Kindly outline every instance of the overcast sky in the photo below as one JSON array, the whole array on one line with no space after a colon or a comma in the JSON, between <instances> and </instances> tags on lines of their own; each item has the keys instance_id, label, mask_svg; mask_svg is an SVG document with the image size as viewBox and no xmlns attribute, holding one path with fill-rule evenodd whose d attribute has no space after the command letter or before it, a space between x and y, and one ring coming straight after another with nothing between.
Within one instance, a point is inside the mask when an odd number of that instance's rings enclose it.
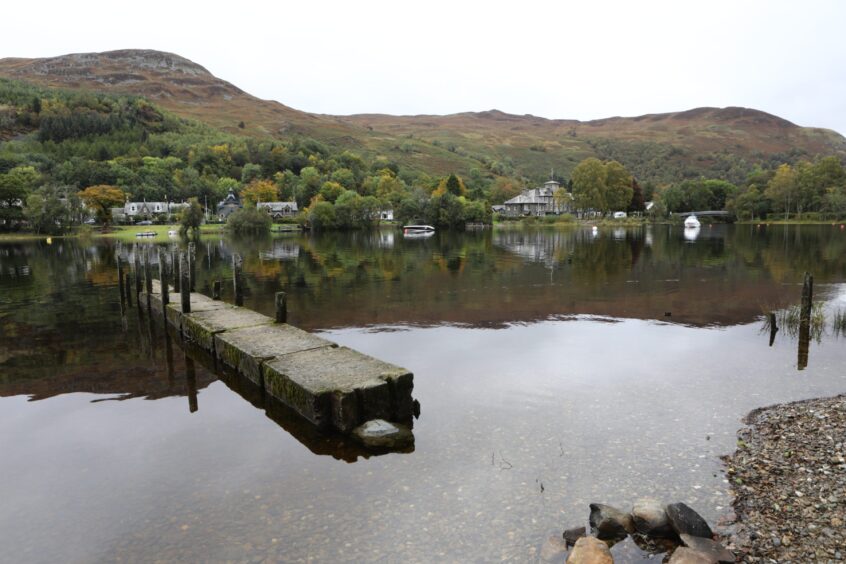
<instances>
[{"instance_id":1,"label":"overcast sky","mask_svg":"<svg viewBox=\"0 0 846 564\"><path fill-rule=\"evenodd\" d=\"M799 2L771 1L645 2L583 2L518 0L509 2L318 0L263 2L240 0L236 2L49 0L36 4L16 2L3 6L0 56L35 57L126 48L149 48L178 53L204 66L214 74L259 97L276 100L298 109L329 114L371 113L438 114L494 109L553 118L589 119L682 110L702 106L747 106L771 112L801 125L827 127L846 134L846 2L809 0Z\"/></svg>"}]
</instances>

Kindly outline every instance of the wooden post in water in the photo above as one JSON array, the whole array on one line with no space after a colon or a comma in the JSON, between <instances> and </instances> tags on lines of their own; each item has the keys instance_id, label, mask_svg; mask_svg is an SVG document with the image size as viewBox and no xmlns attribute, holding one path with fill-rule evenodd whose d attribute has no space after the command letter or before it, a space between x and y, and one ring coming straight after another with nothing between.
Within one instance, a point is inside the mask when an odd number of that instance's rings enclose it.
<instances>
[{"instance_id":1,"label":"wooden post in water","mask_svg":"<svg viewBox=\"0 0 846 564\"><path fill-rule=\"evenodd\" d=\"M769 346L772 347L774 343L775 337L778 330L776 314L771 311L768 315L769 322L770 332Z\"/></svg>"},{"instance_id":2,"label":"wooden post in water","mask_svg":"<svg viewBox=\"0 0 846 564\"><path fill-rule=\"evenodd\" d=\"M174 292L181 292L181 274L180 261L177 249L173 248L171 252L171 260L173 267L173 276Z\"/></svg>"},{"instance_id":3,"label":"wooden post in water","mask_svg":"<svg viewBox=\"0 0 846 564\"><path fill-rule=\"evenodd\" d=\"M235 299L235 306L243 306L243 285L241 276L242 258L237 254L233 254L232 261L233 259L233 279Z\"/></svg>"},{"instance_id":4,"label":"wooden post in water","mask_svg":"<svg viewBox=\"0 0 846 564\"><path fill-rule=\"evenodd\" d=\"M194 360L185 352L184 356L186 371L186 384L189 403L189 412L193 413L198 411L197 385Z\"/></svg>"},{"instance_id":5,"label":"wooden post in water","mask_svg":"<svg viewBox=\"0 0 846 564\"><path fill-rule=\"evenodd\" d=\"M127 305L128 307L132 307L131 290L131 276L129 272L125 272L124 275L124 285L126 297Z\"/></svg>"},{"instance_id":6,"label":"wooden post in water","mask_svg":"<svg viewBox=\"0 0 846 564\"><path fill-rule=\"evenodd\" d=\"M196 246L194 242L190 242L188 246L188 253L190 281L190 289L192 292L195 291L196 272Z\"/></svg>"},{"instance_id":7,"label":"wooden post in water","mask_svg":"<svg viewBox=\"0 0 846 564\"><path fill-rule=\"evenodd\" d=\"M813 294L813 277L810 273L806 272L804 276L801 303L799 333L798 352L797 367L800 371L807 367L809 355L810 334Z\"/></svg>"},{"instance_id":8,"label":"wooden post in water","mask_svg":"<svg viewBox=\"0 0 846 564\"><path fill-rule=\"evenodd\" d=\"M275 295L275 319L276 323L287 323L287 296L285 292L277 292Z\"/></svg>"},{"instance_id":9,"label":"wooden post in water","mask_svg":"<svg viewBox=\"0 0 846 564\"><path fill-rule=\"evenodd\" d=\"M151 309L152 277L151 251L150 247L145 249L144 264L145 288L147 299L147 305L148 313Z\"/></svg>"},{"instance_id":10,"label":"wooden post in water","mask_svg":"<svg viewBox=\"0 0 846 564\"><path fill-rule=\"evenodd\" d=\"M212 300L221 300L221 281L216 279L213 283L212 294Z\"/></svg>"},{"instance_id":11,"label":"wooden post in water","mask_svg":"<svg viewBox=\"0 0 846 564\"><path fill-rule=\"evenodd\" d=\"M138 298L140 294L142 285L141 284L141 262L138 245L137 244L133 246L134 264L134 275L136 304L138 302Z\"/></svg>"},{"instance_id":12,"label":"wooden post in water","mask_svg":"<svg viewBox=\"0 0 846 564\"><path fill-rule=\"evenodd\" d=\"M123 274L122 263L120 255L120 249L118 249L117 262L117 271L120 300L121 304L125 304L125 291Z\"/></svg>"},{"instance_id":13,"label":"wooden post in water","mask_svg":"<svg viewBox=\"0 0 846 564\"><path fill-rule=\"evenodd\" d=\"M188 260L186 253L180 253L180 268L181 306L182 313L190 313L191 309L190 302L190 286Z\"/></svg>"},{"instance_id":14,"label":"wooden post in water","mask_svg":"<svg viewBox=\"0 0 846 564\"><path fill-rule=\"evenodd\" d=\"M167 253L163 252L160 247L158 251L159 271L159 276L161 287L161 298L163 310L163 314L166 316L166 307L169 303L169 282L167 258Z\"/></svg>"}]
</instances>

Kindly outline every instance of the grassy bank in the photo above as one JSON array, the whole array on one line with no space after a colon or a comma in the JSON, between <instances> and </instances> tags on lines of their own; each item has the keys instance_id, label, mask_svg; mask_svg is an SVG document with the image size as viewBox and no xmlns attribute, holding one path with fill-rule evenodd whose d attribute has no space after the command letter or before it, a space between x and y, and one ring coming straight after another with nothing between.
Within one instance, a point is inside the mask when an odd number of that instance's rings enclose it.
<instances>
[{"instance_id":1,"label":"grassy bank","mask_svg":"<svg viewBox=\"0 0 846 564\"><path fill-rule=\"evenodd\" d=\"M149 240L158 240L167 239L169 230L179 232L179 225L175 225L121 226L115 226L109 231L104 233L98 230L85 227L77 228L71 233L63 235L53 235L29 233L0 233L0 242L23 241L69 238L90 237L115 239L126 242L137 240L136 235L142 232L156 232L156 237L149 237ZM200 229L201 235L223 234L224 226L219 224L202 225Z\"/></svg>"}]
</instances>

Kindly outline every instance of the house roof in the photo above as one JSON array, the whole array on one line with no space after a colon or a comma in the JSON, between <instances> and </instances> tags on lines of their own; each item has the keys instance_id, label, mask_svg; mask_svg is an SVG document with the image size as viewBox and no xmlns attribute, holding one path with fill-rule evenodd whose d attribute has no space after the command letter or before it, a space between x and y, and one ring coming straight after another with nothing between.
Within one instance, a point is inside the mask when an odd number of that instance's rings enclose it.
<instances>
[{"instance_id":1,"label":"house roof","mask_svg":"<svg viewBox=\"0 0 846 564\"><path fill-rule=\"evenodd\" d=\"M294 201L287 201L285 202L259 202L258 207L268 208L271 212L292 211L298 211L297 203Z\"/></svg>"}]
</instances>

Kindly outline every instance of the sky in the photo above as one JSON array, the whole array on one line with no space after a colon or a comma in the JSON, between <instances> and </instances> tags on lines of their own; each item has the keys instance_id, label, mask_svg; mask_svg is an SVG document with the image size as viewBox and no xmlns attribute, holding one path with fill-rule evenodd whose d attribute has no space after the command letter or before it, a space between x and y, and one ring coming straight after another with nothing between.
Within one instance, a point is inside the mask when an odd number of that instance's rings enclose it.
<instances>
[{"instance_id":1,"label":"sky","mask_svg":"<svg viewBox=\"0 0 846 564\"><path fill-rule=\"evenodd\" d=\"M846 135L846 3L835 0L773 1L547 1L523 0L506 2L332 0L205 2L147 0L143 3L118 0L45 0L35 5L18 2L3 7L1 19L26 25L2 25L0 57L38 57L129 48L155 49L179 54L254 95L305 111L341 115L357 113L440 114L498 109L509 113L582 120L684 110L704 106L742 106L767 111L803 126L827 127Z\"/></svg>"}]
</instances>

